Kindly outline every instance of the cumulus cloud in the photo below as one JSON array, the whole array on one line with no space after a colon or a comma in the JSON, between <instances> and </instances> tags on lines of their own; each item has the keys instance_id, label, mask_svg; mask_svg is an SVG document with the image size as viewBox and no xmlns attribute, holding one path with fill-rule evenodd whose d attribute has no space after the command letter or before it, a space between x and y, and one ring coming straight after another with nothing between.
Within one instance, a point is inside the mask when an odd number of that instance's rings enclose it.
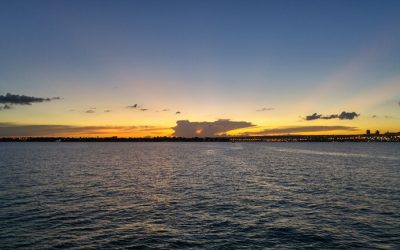
<instances>
[{"instance_id":1,"label":"cumulus cloud","mask_svg":"<svg viewBox=\"0 0 400 250\"><path fill-rule=\"evenodd\" d=\"M196 137L212 137L224 135L226 132L242 128L246 128L254 126L252 123L243 121L232 121L228 119L220 119L213 122L191 122L187 120L181 120L177 121L177 125L171 129L175 130L174 131L173 136L182 137L189 137L187 138Z\"/></svg>"},{"instance_id":2,"label":"cumulus cloud","mask_svg":"<svg viewBox=\"0 0 400 250\"><path fill-rule=\"evenodd\" d=\"M255 132L249 132L242 135L246 135L257 136L268 135L281 135L297 133L319 132L336 131L356 131L360 130L356 127L342 126L296 126L294 127L283 127L279 128L267 129L261 131Z\"/></svg>"},{"instance_id":3,"label":"cumulus cloud","mask_svg":"<svg viewBox=\"0 0 400 250\"><path fill-rule=\"evenodd\" d=\"M15 105L32 105L30 104L35 103L48 102L53 100L57 100L62 99L59 97L45 98L29 96L12 94L8 93L5 95L0 95L0 103L4 104Z\"/></svg>"},{"instance_id":4,"label":"cumulus cloud","mask_svg":"<svg viewBox=\"0 0 400 250\"><path fill-rule=\"evenodd\" d=\"M270 111L275 109L273 108L269 108L271 107L267 108L263 107L265 108L258 109L255 111L259 112Z\"/></svg>"},{"instance_id":5,"label":"cumulus cloud","mask_svg":"<svg viewBox=\"0 0 400 250\"><path fill-rule=\"evenodd\" d=\"M325 116L324 115L315 113L311 115L305 117L305 120L310 121L312 120L323 119L327 120L332 119L348 120L352 120L361 115L354 112L348 112L344 111L339 114L333 114Z\"/></svg>"},{"instance_id":6,"label":"cumulus cloud","mask_svg":"<svg viewBox=\"0 0 400 250\"><path fill-rule=\"evenodd\" d=\"M132 134L140 136L154 135L154 136L166 134L171 129L169 128L149 126L80 126L58 125L29 125L10 123L0 123L0 137L14 137L18 136L22 137L27 136L103 136L120 135L131 136Z\"/></svg>"}]
</instances>

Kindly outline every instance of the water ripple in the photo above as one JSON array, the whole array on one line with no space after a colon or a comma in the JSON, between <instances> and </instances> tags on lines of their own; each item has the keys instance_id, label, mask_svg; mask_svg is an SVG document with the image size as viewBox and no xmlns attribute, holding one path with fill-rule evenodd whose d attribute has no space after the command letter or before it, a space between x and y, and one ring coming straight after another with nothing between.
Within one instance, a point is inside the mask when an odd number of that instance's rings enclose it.
<instances>
[{"instance_id":1,"label":"water ripple","mask_svg":"<svg viewBox=\"0 0 400 250\"><path fill-rule=\"evenodd\" d=\"M157 248L167 249L176 248L245 248L254 249L277 248L302 248L343 249L354 248L393 249L400 248L400 217L398 213L400 206L400 144L322 143L179 143L2 143L0 155L0 249L45 249L49 248L74 249Z\"/></svg>"}]
</instances>

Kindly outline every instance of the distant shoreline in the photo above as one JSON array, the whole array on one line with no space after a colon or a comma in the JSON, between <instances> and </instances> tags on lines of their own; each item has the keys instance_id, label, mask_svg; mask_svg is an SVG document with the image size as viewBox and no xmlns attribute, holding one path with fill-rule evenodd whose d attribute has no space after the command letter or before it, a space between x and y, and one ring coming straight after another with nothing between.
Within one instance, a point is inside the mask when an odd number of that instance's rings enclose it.
<instances>
[{"instance_id":1,"label":"distant shoreline","mask_svg":"<svg viewBox=\"0 0 400 250\"><path fill-rule=\"evenodd\" d=\"M160 137L120 138L115 136L111 137L6 137L0 138L0 142L400 142L400 133L389 133L391 134L375 135L302 135L268 136L258 136L236 137L208 137L204 138L196 137L192 138L174 137Z\"/></svg>"}]
</instances>

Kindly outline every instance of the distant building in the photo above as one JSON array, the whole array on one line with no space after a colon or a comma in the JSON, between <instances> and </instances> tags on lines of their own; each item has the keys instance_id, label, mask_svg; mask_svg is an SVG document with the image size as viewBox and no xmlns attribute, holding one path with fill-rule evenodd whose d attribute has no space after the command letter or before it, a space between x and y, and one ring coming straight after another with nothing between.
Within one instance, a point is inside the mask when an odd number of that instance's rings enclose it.
<instances>
[{"instance_id":1,"label":"distant building","mask_svg":"<svg viewBox=\"0 0 400 250\"><path fill-rule=\"evenodd\" d=\"M375 135L380 135L380 134L379 130L376 130Z\"/></svg>"},{"instance_id":2,"label":"distant building","mask_svg":"<svg viewBox=\"0 0 400 250\"><path fill-rule=\"evenodd\" d=\"M366 135L371 135L371 131L369 129L367 130L366 131Z\"/></svg>"}]
</instances>

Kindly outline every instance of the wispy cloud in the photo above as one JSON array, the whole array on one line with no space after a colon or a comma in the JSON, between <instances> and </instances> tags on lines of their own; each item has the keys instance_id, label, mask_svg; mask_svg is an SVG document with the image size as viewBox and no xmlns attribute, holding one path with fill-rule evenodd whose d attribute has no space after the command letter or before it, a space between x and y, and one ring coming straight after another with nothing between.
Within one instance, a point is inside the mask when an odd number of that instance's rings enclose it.
<instances>
[{"instance_id":1,"label":"wispy cloud","mask_svg":"<svg viewBox=\"0 0 400 250\"><path fill-rule=\"evenodd\" d=\"M305 119L305 120L309 121L321 119L329 120L330 119L351 120L361 115L354 112L348 112L344 111L339 114L333 114L325 116L324 115L315 113L311 115L306 116Z\"/></svg>"},{"instance_id":2,"label":"wispy cloud","mask_svg":"<svg viewBox=\"0 0 400 250\"><path fill-rule=\"evenodd\" d=\"M344 126L296 126L292 127L282 127L278 128L266 129L261 131L253 132L248 132L241 135L245 135L258 136L267 135L282 135L286 134L303 133L318 132L339 131L356 131L360 130L356 127Z\"/></svg>"},{"instance_id":3,"label":"wispy cloud","mask_svg":"<svg viewBox=\"0 0 400 250\"><path fill-rule=\"evenodd\" d=\"M11 108L13 107L7 104L6 104L2 106L0 106L0 111L5 110L13 109Z\"/></svg>"},{"instance_id":4,"label":"wispy cloud","mask_svg":"<svg viewBox=\"0 0 400 250\"><path fill-rule=\"evenodd\" d=\"M256 125L251 124L253 123L242 121L232 121L228 119L220 119L213 122L191 122L187 120L181 120L177 121L177 125L173 129L174 131L173 136L182 137L189 137L187 138L196 137L212 137L224 135L228 132L236 129L252 127Z\"/></svg>"},{"instance_id":5,"label":"wispy cloud","mask_svg":"<svg viewBox=\"0 0 400 250\"><path fill-rule=\"evenodd\" d=\"M131 105L125 106L127 107L125 108L138 110L144 112L150 110L146 108L141 107L143 106L142 105L134 104L135 105Z\"/></svg>"},{"instance_id":6,"label":"wispy cloud","mask_svg":"<svg viewBox=\"0 0 400 250\"><path fill-rule=\"evenodd\" d=\"M139 108L138 104L133 104L135 105L129 105L125 107L129 109L134 109Z\"/></svg>"},{"instance_id":7,"label":"wispy cloud","mask_svg":"<svg viewBox=\"0 0 400 250\"><path fill-rule=\"evenodd\" d=\"M166 127L144 126L81 126L59 125L32 125L9 123L0 123L0 137L31 136L109 136L113 135L124 136L146 136L150 135L154 136L167 134L171 129Z\"/></svg>"},{"instance_id":8,"label":"wispy cloud","mask_svg":"<svg viewBox=\"0 0 400 250\"><path fill-rule=\"evenodd\" d=\"M268 108L264 108L266 107L259 109L255 110L258 112L271 111L275 109L270 107Z\"/></svg>"}]
</instances>

